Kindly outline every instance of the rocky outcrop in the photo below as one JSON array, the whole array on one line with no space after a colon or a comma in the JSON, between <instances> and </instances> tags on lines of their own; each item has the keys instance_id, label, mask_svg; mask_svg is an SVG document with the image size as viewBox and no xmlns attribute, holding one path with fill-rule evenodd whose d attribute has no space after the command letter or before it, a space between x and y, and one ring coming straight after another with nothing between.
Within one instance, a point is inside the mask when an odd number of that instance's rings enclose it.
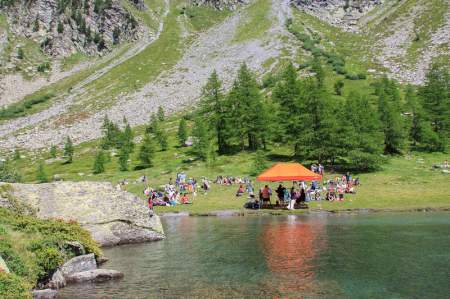
<instances>
[{"instance_id":1,"label":"rocky outcrop","mask_svg":"<svg viewBox=\"0 0 450 299\"><path fill-rule=\"evenodd\" d=\"M130 13L123 8L119 0L60 1L56 0L32 0L30 1L10 1L4 4L0 9L7 13L10 30L12 34L32 39L40 43L44 51L53 56L67 56L76 52L80 52L91 55L99 53L122 41L135 40L143 35L144 29Z\"/></svg>"},{"instance_id":2,"label":"rocky outcrop","mask_svg":"<svg viewBox=\"0 0 450 299\"><path fill-rule=\"evenodd\" d=\"M110 183L86 182L56 182L45 184L10 184L8 188L10 196L0 198L0 205L7 207L12 198L32 208L38 218L61 218L68 221L76 221L91 233L94 240L101 246L112 246L121 244L160 240L164 238L164 233L159 217L148 210L143 200L128 192L116 190Z\"/></svg>"},{"instance_id":3,"label":"rocky outcrop","mask_svg":"<svg viewBox=\"0 0 450 299\"><path fill-rule=\"evenodd\" d=\"M95 282L102 282L110 280L123 278L124 274L120 272L115 270L101 269L94 269L96 270L92 270L81 272L79 272L70 276L67 280L70 283Z\"/></svg>"},{"instance_id":4,"label":"rocky outcrop","mask_svg":"<svg viewBox=\"0 0 450 299\"><path fill-rule=\"evenodd\" d=\"M78 256L74 258L73 258L64 264L60 269L61 272L64 277L68 277L76 273L81 272L97 269L97 265L94 254L93 253L91 254Z\"/></svg>"},{"instance_id":5,"label":"rocky outcrop","mask_svg":"<svg viewBox=\"0 0 450 299\"><path fill-rule=\"evenodd\" d=\"M5 262L4 261L0 255L0 272L3 272L10 273L9 269Z\"/></svg>"},{"instance_id":6,"label":"rocky outcrop","mask_svg":"<svg viewBox=\"0 0 450 299\"><path fill-rule=\"evenodd\" d=\"M294 2L297 7L322 20L334 25L342 28L348 31L356 31L358 27L356 27L358 20L369 12L373 8L383 2L382 0L295 0Z\"/></svg>"}]
</instances>

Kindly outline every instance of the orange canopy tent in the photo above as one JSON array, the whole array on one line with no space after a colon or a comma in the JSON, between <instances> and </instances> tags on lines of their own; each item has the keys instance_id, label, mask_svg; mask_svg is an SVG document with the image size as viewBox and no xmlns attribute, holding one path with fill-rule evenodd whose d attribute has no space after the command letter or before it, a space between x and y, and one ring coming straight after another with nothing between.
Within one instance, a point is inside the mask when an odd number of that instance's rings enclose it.
<instances>
[{"instance_id":1,"label":"orange canopy tent","mask_svg":"<svg viewBox=\"0 0 450 299\"><path fill-rule=\"evenodd\" d=\"M257 181L267 181L271 182L280 181L306 181L321 180L322 176L311 171L306 168L302 165L298 163L278 163L273 166L261 174L257 177Z\"/></svg>"}]
</instances>

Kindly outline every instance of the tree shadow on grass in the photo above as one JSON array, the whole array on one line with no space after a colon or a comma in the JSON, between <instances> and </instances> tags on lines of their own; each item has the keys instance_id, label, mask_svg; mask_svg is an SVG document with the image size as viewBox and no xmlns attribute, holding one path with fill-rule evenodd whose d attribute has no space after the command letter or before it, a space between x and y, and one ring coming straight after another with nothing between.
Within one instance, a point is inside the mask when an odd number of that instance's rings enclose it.
<instances>
[{"instance_id":1,"label":"tree shadow on grass","mask_svg":"<svg viewBox=\"0 0 450 299\"><path fill-rule=\"evenodd\" d=\"M266 159L270 161L277 162L291 162L295 161L295 157L291 156L293 155L280 154L272 153L267 155L266 154Z\"/></svg>"}]
</instances>

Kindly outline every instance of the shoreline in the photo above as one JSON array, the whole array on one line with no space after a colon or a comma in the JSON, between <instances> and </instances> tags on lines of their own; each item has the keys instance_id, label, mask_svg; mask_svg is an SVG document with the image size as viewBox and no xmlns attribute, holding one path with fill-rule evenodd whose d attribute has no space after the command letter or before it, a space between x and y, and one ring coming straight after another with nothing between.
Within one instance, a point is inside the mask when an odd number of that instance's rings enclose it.
<instances>
[{"instance_id":1,"label":"shoreline","mask_svg":"<svg viewBox=\"0 0 450 299\"><path fill-rule=\"evenodd\" d=\"M214 217L251 216L264 216L269 215L273 216L290 215L298 215L325 214L329 215L344 214L356 214L389 213L400 213L435 212L450 212L450 206L445 206L443 207L425 207L401 209L385 208L365 208L343 209L303 209L295 210L294 212L280 209L280 210L267 209L259 210L219 210L207 212L187 212L189 211L161 212L156 214L162 218L175 217L206 217L210 216Z\"/></svg>"}]
</instances>

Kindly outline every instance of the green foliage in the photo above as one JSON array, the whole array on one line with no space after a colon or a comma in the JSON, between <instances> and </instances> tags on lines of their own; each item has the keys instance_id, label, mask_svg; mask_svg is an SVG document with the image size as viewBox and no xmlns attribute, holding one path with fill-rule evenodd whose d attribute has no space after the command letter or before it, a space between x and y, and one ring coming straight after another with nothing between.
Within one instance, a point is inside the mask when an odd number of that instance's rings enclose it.
<instances>
[{"instance_id":1,"label":"green foliage","mask_svg":"<svg viewBox=\"0 0 450 299\"><path fill-rule=\"evenodd\" d=\"M21 102L12 104L6 107L1 108L0 111L0 120L5 120L17 117L25 114L27 110L33 109L32 108L36 105L41 104L46 102L50 99L53 98L54 94L52 93L42 95L33 97L25 100Z\"/></svg>"},{"instance_id":2,"label":"green foliage","mask_svg":"<svg viewBox=\"0 0 450 299\"><path fill-rule=\"evenodd\" d=\"M48 178L44 168L44 164L41 160L38 164L37 173L36 179L38 183L44 183L48 182Z\"/></svg>"},{"instance_id":3,"label":"green foliage","mask_svg":"<svg viewBox=\"0 0 450 299\"><path fill-rule=\"evenodd\" d=\"M254 156L251 167L250 174L255 176L259 174L267 168L267 165L265 156L263 151L262 150L258 150Z\"/></svg>"},{"instance_id":4,"label":"green foliage","mask_svg":"<svg viewBox=\"0 0 450 299\"><path fill-rule=\"evenodd\" d=\"M110 121L106 115L105 116L102 127L103 136L101 140L101 145L102 149L107 150L111 148L118 148L120 145L120 140L122 133L117 125Z\"/></svg>"},{"instance_id":5,"label":"green foliage","mask_svg":"<svg viewBox=\"0 0 450 299\"><path fill-rule=\"evenodd\" d=\"M192 153L198 158L206 162L210 160L213 149L212 138L211 133L208 128L203 119L199 117L199 118L195 119L193 130L194 143L192 149Z\"/></svg>"},{"instance_id":6,"label":"green foliage","mask_svg":"<svg viewBox=\"0 0 450 299\"><path fill-rule=\"evenodd\" d=\"M160 106L158 107L157 116L159 121L162 122L165 120L165 112L162 106Z\"/></svg>"},{"instance_id":7,"label":"green foliage","mask_svg":"<svg viewBox=\"0 0 450 299\"><path fill-rule=\"evenodd\" d=\"M200 113L204 119L209 125L209 129L213 132L216 137L218 148L218 152L221 154L228 152L230 147L228 142L229 137L227 125L227 118L229 118L230 109L226 109L230 107L225 101L225 98L221 89L221 83L215 70L213 71L207 83L203 88L200 106Z\"/></svg>"},{"instance_id":8,"label":"green foliage","mask_svg":"<svg viewBox=\"0 0 450 299\"><path fill-rule=\"evenodd\" d=\"M16 183L21 181L21 176L17 170L11 164L9 160L5 160L7 161L0 161L0 182Z\"/></svg>"},{"instance_id":9,"label":"green foliage","mask_svg":"<svg viewBox=\"0 0 450 299\"><path fill-rule=\"evenodd\" d=\"M68 136L67 135L65 146L64 144L64 149L63 154L66 159L66 163L72 163L73 161L74 148L73 145L71 138Z\"/></svg>"},{"instance_id":10,"label":"green foliage","mask_svg":"<svg viewBox=\"0 0 450 299\"><path fill-rule=\"evenodd\" d=\"M120 42L119 37L120 39L120 34L121 32L119 27L115 27L113 31L113 44L118 44Z\"/></svg>"},{"instance_id":11,"label":"green foliage","mask_svg":"<svg viewBox=\"0 0 450 299\"><path fill-rule=\"evenodd\" d=\"M22 48L20 46L17 51L17 58L21 60L24 59L24 52Z\"/></svg>"},{"instance_id":12,"label":"green foliage","mask_svg":"<svg viewBox=\"0 0 450 299\"><path fill-rule=\"evenodd\" d=\"M3 299L19 299L17 298L26 299L31 299L30 287L31 286L18 276L14 274L8 274L0 271L0 294Z\"/></svg>"},{"instance_id":13,"label":"green foliage","mask_svg":"<svg viewBox=\"0 0 450 299\"><path fill-rule=\"evenodd\" d=\"M400 108L400 95L398 87L395 82L385 77L375 83L375 93L378 97L378 110L382 124L382 128L384 132L384 146L385 144L384 152L387 154L397 154L401 153L404 145L405 137L404 131L405 124L402 118Z\"/></svg>"},{"instance_id":14,"label":"green foliage","mask_svg":"<svg viewBox=\"0 0 450 299\"><path fill-rule=\"evenodd\" d=\"M57 154L57 147L54 145L53 144L50 148L50 149L49 153L51 158L56 158Z\"/></svg>"},{"instance_id":15,"label":"green foliage","mask_svg":"<svg viewBox=\"0 0 450 299\"><path fill-rule=\"evenodd\" d=\"M16 161L17 161L21 159L21 154L19 149L17 148L15 148L13 156L13 160Z\"/></svg>"},{"instance_id":16,"label":"green foliage","mask_svg":"<svg viewBox=\"0 0 450 299\"><path fill-rule=\"evenodd\" d=\"M181 118L178 128L177 135L180 146L185 146L185 143L188 137L188 133L187 126L185 118Z\"/></svg>"},{"instance_id":17,"label":"green foliage","mask_svg":"<svg viewBox=\"0 0 450 299\"><path fill-rule=\"evenodd\" d=\"M47 62L44 62L40 64L39 64L37 68L38 72L45 72L46 70L50 70L51 67L50 62L46 61Z\"/></svg>"},{"instance_id":18,"label":"green foliage","mask_svg":"<svg viewBox=\"0 0 450 299\"><path fill-rule=\"evenodd\" d=\"M123 148L120 148L118 156L119 170L122 171L128 171L129 166L128 165L128 161L130 154L130 153L127 148L121 147Z\"/></svg>"},{"instance_id":19,"label":"green foliage","mask_svg":"<svg viewBox=\"0 0 450 299\"><path fill-rule=\"evenodd\" d=\"M35 252L38 263L37 264L40 269L41 273L41 277L46 277L48 274L59 266L63 264L64 260L64 259L61 253L57 248L52 247L48 247L46 248L41 248Z\"/></svg>"},{"instance_id":20,"label":"green foliage","mask_svg":"<svg viewBox=\"0 0 450 299\"><path fill-rule=\"evenodd\" d=\"M99 150L96 155L94 160L93 169L93 173L95 174L99 174L104 172L105 170L104 164L106 163L107 159L103 150Z\"/></svg>"},{"instance_id":21,"label":"green foliage","mask_svg":"<svg viewBox=\"0 0 450 299\"><path fill-rule=\"evenodd\" d=\"M342 96L342 94L344 86L344 81L340 79L339 80L335 82L334 87L334 88L336 95Z\"/></svg>"},{"instance_id":22,"label":"green foliage","mask_svg":"<svg viewBox=\"0 0 450 299\"><path fill-rule=\"evenodd\" d=\"M140 169L152 167L153 166L153 162L154 156L156 151L154 141L151 135L149 134L145 134L140 148L139 155L140 164L139 167Z\"/></svg>"},{"instance_id":23,"label":"green foliage","mask_svg":"<svg viewBox=\"0 0 450 299\"><path fill-rule=\"evenodd\" d=\"M438 143L440 143L439 150L444 150L450 137L450 71L448 65L443 65L433 64L429 72L427 73L425 85L419 89L419 96L421 99L423 108L426 112L433 131L437 134Z\"/></svg>"},{"instance_id":24,"label":"green foliage","mask_svg":"<svg viewBox=\"0 0 450 299\"><path fill-rule=\"evenodd\" d=\"M33 25L33 31L35 32L39 31L39 29L40 27L38 18L36 18Z\"/></svg>"},{"instance_id":25,"label":"green foliage","mask_svg":"<svg viewBox=\"0 0 450 299\"><path fill-rule=\"evenodd\" d=\"M57 32L61 34L62 33L64 32L64 26L62 22L60 21L62 20L58 21L57 28Z\"/></svg>"}]
</instances>

